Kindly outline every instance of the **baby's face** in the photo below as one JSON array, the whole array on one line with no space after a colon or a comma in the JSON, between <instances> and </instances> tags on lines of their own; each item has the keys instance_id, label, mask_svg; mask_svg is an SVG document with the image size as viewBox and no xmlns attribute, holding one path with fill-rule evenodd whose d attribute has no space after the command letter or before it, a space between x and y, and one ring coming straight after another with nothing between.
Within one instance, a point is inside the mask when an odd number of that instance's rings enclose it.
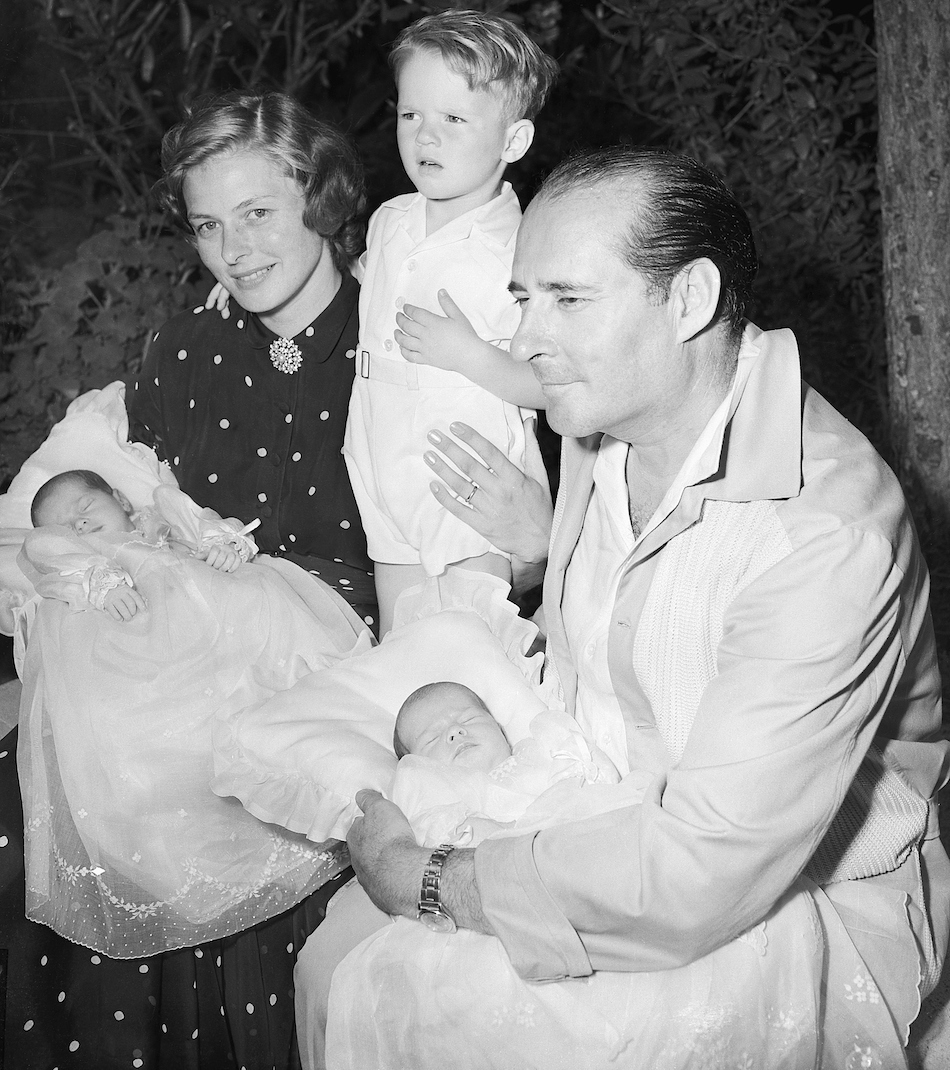
<instances>
[{"instance_id":1,"label":"baby's face","mask_svg":"<svg viewBox=\"0 0 950 1070\"><path fill-rule=\"evenodd\" d=\"M101 490L91 490L80 482L67 482L54 490L44 503L37 516L38 525L63 525L71 528L78 534L87 534L95 532L124 532L134 530L126 504L120 501L116 492L109 494Z\"/></svg>"},{"instance_id":2,"label":"baby's face","mask_svg":"<svg viewBox=\"0 0 950 1070\"><path fill-rule=\"evenodd\" d=\"M511 748L501 728L476 695L461 685L447 684L428 693L400 715L398 727L400 738L408 753L426 756L435 760L487 772L510 756Z\"/></svg>"}]
</instances>

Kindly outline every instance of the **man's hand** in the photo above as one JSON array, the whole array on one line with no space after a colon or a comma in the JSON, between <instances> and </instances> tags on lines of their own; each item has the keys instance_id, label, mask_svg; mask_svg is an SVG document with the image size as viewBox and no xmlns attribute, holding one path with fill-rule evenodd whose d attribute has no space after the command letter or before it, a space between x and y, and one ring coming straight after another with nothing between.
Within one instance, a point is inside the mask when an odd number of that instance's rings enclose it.
<instances>
[{"instance_id":1,"label":"man's hand","mask_svg":"<svg viewBox=\"0 0 950 1070\"><path fill-rule=\"evenodd\" d=\"M416 918L423 871L431 852L426 848L418 846L411 828L402 811L378 792L364 789L356 794L356 801L365 814L353 823L347 838L351 861L361 886L377 907L389 914Z\"/></svg>"},{"instance_id":2,"label":"man's hand","mask_svg":"<svg viewBox=\"0 0 950 1070\"><path fill-rule=\"evenodd\" d=\"M236 550L230 547L222 545L212 545L196 551L195 557L204 561L213 568L220 571L233 572L242 564L242 559Z\"/></svg>"},{"instance_id":3,"label":"man's hand","mask_svg":"<svg viewBox=\"0 0 950 1070\"><path fill-rule=\"evenodd\" d=\"M103 598L102 608L111 618L119 622L128 622L140 611L146 610L146 603L140 594L133 588L123 584L107 591Z\"/></svg>"}]
</instances>

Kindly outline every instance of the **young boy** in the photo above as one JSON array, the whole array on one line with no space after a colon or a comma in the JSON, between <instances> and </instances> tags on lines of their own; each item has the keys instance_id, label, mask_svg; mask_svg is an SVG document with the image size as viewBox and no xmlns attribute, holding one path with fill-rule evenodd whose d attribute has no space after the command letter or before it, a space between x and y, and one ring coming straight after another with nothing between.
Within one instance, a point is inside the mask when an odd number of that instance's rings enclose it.
<instances>
[{"instance_id":1,"label":"young boy","mask_svg":"<svg viewBox=\"0 0 950 1070\"><path fill-rule=\"evenodd\" d=\"M430 474L424 458L429 430L441 421L465 420L523 466L526 434L521 411L495 394L531 405L539 394L526 384L526 369L509 360L505 351L520 316L507 288L521 208L511 186L502 179L506 167L526 154L535 135L533 120L556 77L557 66L514 23L500 17L472 11L442 11L413 23L398 37L390 57L398 92L397 140L403 165L418 192L383 203L370 220L360 302L360 339L357 373L343 448L375 569L381 635L391 627L393 604L401 590L454 564L510 578L510 561L477 532L442 509L429 490ZM449 340L457 337L491 369L491 393L465 375L438 365L450 361ZM405 312L437 314L441 308L450 312L446 332L429 337L428 347L417 342ZM473 483L464 501L470 503L479 488Z\"/></svg>"}]
</instances>

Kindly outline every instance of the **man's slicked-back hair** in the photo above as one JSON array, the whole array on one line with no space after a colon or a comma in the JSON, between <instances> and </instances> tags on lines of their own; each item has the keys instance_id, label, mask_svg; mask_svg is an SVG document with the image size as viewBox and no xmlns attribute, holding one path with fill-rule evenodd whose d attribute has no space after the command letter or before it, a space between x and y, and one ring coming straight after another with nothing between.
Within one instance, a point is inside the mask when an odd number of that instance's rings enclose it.
<instances>
[{"instance_id":1,"label":"man's slicked-back hair","mask_svg":"<svg viewBox=\"0 0 950 1070\"><path fill-rule=\"evenodd\" d=\"M257 152L273 162L298 184L305 197L303 225L324 237L330 245L334 264L341 270L362 251L365 190L362 163L352 142L335 126L317 118L291 96L280 92L252 93L235 92L200 99L187 107L184 119L166 133L162 143L161 158L163 175L155 187L160 203L182 230L193 236L184 197L184 180L189 171L216 157L243 151Z\"/></svg>"},{"instance_id":2,"label":"man's slicked-back hair","mask_svg":"<svg viewBox=\"0 0 950 1070\"><path fill-rule=\"evenodd\" d=\"M445 10L421 18L404 29L396 39L389 56L390 65L396 78L407 59L416 52L423 51L440 54L449 67L465 79L472 90L490 90L500 93L510 122L524 118L533 119L542 108L558 74L558 64L512 21L501 16L473 10Z\"/></svg>"},{"instance_id":3,"label":"man's slicked-back hair","mask_svg":"<svg viewBox=\"0 0 950 1070\"><path fill-rule=\"evenodd\" d=\"M112 495L113 487L99 474L90 470L68 470L50 478L39 489L34 496L31 503L31 522L36 528L38 514L51 495L60 487L66 484L80 484L90 490L97 490Z\"/></svg>"},{"instance_id":4,"label":"man's slicked-back hair","mask_svg":"<svg viewBox=\"0 0 950 1070\"><path fill-rule=\"evenodd\" d=\"M719 268L722 288L716 321L727 324L733 337L738 336L751 296L758 263L750 222L743 208L719 176L692 158L664 150L620 145L574 156L561 163L544 181L536 196L537 200L553 200L576 191L624 187L630 194L630 212L619 255L649 282L657 299L667 299L672 281L681 270L700 258L708 258Z\"/></svg>"}]
</instances>

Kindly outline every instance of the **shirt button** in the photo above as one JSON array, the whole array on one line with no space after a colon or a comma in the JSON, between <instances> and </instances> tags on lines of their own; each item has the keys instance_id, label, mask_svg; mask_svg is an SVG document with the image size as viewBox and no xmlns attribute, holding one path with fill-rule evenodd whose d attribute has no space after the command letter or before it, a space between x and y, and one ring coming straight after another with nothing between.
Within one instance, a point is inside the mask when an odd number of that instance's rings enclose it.
<instances>
[{"instance_id":1,"label":"shirt button","mask_svg":"<svg viewBox=\"0 0 950 1070\"><path fill-rule=\"evenodd\" d=\"M596 650L596 644L592 642L587 644L585 651L586 656L590 659L594 657Z\"/></svg>"},{"instance_id":2,"label":"shirt button","mask_svg":"<svg viewBox=\"0 0 950 1070\"><path fill-rule=\"evenodd\" d=\"M392 351L394 343L392 339L387 338L384 343L384 349L387 351Z\"/></svg>"},{"instance_id":3,"label":"shirt button","mask_svg":"<svg viewBox=\"0 0 950 1070\"><path fill-rule=\"evenodd\" d=\"M410 271L414 271L416 268L416 262L413 258L407 262L407 269Z\"/></svg>"},{"instance_id":4,"label":"shirt button","mask_svg":"<svg viewBox=\"0 0 950 1070\"><path fill-rule=\"evenodd\" d=\"M281 463L281 459L280 455L274 454L270 456L271 463L275 466L279 466Z\"/></svg>"},{"instance_id":5,"label":"shirt button","mask_svg":"<svg viewBox=\"0 0 950 1070\"><path fill-rule=\"evenodd\" d=\"M262 507L259 511L262 516L268 518L273 515L273 510L271 506L267 505Z\"/></svg>"}]
</instances>

